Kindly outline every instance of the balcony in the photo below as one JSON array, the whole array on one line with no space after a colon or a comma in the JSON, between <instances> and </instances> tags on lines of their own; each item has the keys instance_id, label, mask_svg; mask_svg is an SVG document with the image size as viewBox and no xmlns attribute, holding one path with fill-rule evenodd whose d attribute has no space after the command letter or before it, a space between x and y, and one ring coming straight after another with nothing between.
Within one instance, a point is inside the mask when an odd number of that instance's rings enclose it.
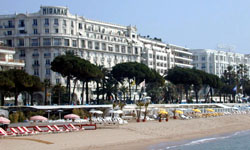
<instances>
[{"instance_id":1,"label":"balcony","mask_svg":"<svg viewBox=\"0 0 250 150\"><path fill-rule=\"evenodd\" d=\"M45 42L44 41L43 46L51 46L51 42Z\"/></svg>"},{"instance_id":2,"label":"balcony","mask_svg":"<svg viewBox=\"0 0 250 150\"><path fill-rule=\"evenodd\" d=\"M39 64L35 63L37 64L32 64L33 67L39 67L41 65Z\"/></svg>"},{"instance_id":3,"label":"balcony","mask_svg":"<svg viewBox=\"0 0 250 150\"><path fill-rule=\"evenodd\" d=\"M31 43L31 46L39 46L39 43Z\"/></svg>"},{"instance_id":4,"label":"balcony","mask_svg":"<svg viewBox=\"0 0 250 150\"><path fill-rule=\"evenodd\" d=\"M25 57L25 54L20 54L19 57Z\"/></svg>"},{"instance_id":5,"label":"balcony","mask_svg":"<svg viewBox=\"0 0 250 150\"><path fill-rule=\"evenodd\" d=\"M24 65L25 65L23 60L9 59L8 60L4 58L1 58L0 61L0 65L3 66L11 66L24 67Z\"/></svg>"},{"instance_id":6,"label":"balcony","mask_svg":"<svg viewBox=\"0 0 250 150\"><path fill-rule=\"evenodd\" d=\"M8 26L4 26L4 28L15 28L15 26L13 25L6 25Z\"/></svg>"},{"instance_id":7,"label":"balcony","mask_svg":"<svg viewBox=\"0 0 250 150\"><path fill-rule=\"evenodd\" d=\"M39 53L33 53L32 56L35 57L39 57Z\"/></svg>"},{"instance_id":8,"label":"balcony","mask_svg":"<svg viewBox=\"0 0 250 150\"><path fill-rule=\"evenodd\" d=\"M50 58L51 57L51 53L44 53L44 58Z\"/></svg>"}]
</instances>

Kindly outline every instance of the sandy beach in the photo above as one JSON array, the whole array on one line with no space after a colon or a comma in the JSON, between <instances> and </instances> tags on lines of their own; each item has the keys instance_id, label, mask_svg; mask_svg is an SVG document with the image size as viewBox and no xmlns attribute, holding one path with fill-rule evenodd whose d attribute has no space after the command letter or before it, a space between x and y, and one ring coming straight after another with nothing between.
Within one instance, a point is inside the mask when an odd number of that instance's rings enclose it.
<instances>
[{"instance_id":1,"label":"sandy beach","mask_svg":"<svg viewBox=\"0 0 250 150\"><path fill-rule=\"evenodd\" d=\"M43 134L31 136L16 137L4 138L0 139L1 149L6 150L43 150L45 149L62 150L125 150L129 149L144 150L148 148L148 146L159 143L164 142L176 141L180 140L198 138L205 137L218 134L222 134L245 130L250 130L250 114L245 115L233 115L216 117L206 118L201 118L186 120L170 120L167 122L163 122L151 121L138 123L134 122L130 122L129 124L104 128L102 128L95 130L89 130L76 132L52 134Z\"/></svg>"}]
</instances>

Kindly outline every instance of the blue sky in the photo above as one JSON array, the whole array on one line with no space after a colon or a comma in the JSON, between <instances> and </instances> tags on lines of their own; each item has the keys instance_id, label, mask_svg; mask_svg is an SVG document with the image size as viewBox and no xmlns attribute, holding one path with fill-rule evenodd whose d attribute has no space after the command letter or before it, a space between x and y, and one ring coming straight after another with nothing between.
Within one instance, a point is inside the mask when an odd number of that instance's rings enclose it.
<instances>
[{"instance_id":1,"label":"blue sky","mask_svg":"<svg viewBox=\"0 0 250 150\"><path fill-rule=\"evenodd\" d=\"M190 48L200 48L217 49L217 44L231 46L235 47L234 52L242 53L246 54L250 52L250 1L246 0L8 0L2 1L0 7L0 14L20 13L31 12L37 12L41 5L67 6L72 14L78 14L87 18L116 24L137 26L138 33L142 35L149 35L152 37L162 38L164 42L178 45Z\"/></svg>"}]
</instances>

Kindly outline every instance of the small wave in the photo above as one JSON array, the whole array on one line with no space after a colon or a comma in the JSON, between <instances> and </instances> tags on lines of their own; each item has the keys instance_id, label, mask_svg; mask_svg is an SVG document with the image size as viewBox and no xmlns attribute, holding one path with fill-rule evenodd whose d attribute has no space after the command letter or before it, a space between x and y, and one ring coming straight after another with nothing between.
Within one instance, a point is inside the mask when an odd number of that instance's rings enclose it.
<instances>
[{"instance_id":1,"label":"small wave","mask_svg":"<svg viewBox=\"0 0 250 150\"><path fill-rule=\"evenodd\" d=\"M212 141L217 140L230 138L235 136L244 134L245 133L249 133L250 131L250 130L246 131L242 131L236 132L233 134L225 136L215 137L207 138L196 140L183 144L171 146L165 147L166 150L173 149L178 147L189 146L200 144Z\"/></svg>"}]
</instances>

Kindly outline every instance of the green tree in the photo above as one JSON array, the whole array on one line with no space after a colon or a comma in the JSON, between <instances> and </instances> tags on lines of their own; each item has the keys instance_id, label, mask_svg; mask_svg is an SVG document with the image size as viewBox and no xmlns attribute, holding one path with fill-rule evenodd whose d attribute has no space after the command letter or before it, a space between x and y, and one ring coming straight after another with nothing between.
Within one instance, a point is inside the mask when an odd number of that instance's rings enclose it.
<instances>
[{"instance_id":1,"label":"green tree","mask_svg":"<svg viewBox=\"0 0 250 150\"><path fill-rule=\"evenodd\" d=\"M129 91L130 95L129 99L131 99L131 84L132 80L134 80L136 85L136 92L137 90L137 86L142 82L151 78L152 78L152 72L145 64L134 62L125 62L127 63L123 63L117 64L117 65L113 67L111 72L114 78L121 83L122 83L126 80L128 81L129 85Z\"/></svg>"},{"instance_id":2,"label":"green tree","mask_svg":"<svg viewBox=\"0 0 250 150\"><path fill-rule=\"evenodd\" d=\"M28 87L27 86L25 90L29 93L29 94L31 98L31 105L34 105L33 94L35 92L42 91L43 89L43 83L41 82L39 77L35 76L30 76L30 78L32 85Z\"/></svg>"},{"instance_id":3,"label":"green tree","mask_svg":"<svg viewBox=\"0 0 250 150\"><path fill-rule=\"evenodd\" d=\"M10 90L11 89L15 86L12 80L9 79L7 73L4 71L0 71L0 86L1 102L1 106L4 106L5 102L4 98L5 96Z\"/></svg>"},{"instance_id":4,"label":"green tree","mask_svg":"<svg viewBox=\"0 0 250 150\"><path fill-rule=\"evenodd\" d=\"M52 95L52 100L53 104L56 104L61 105L63 103L67 103L67 100L65 98L66 92L66 88L60 84L57 84L53 86L52 89L52 93L51 91Z\"/></svg>"},{"instance_id":5,"label":"green tree","mask_svg":"<svg viewBox=\"0 0 250 150\"><path fill-rule=\"evenodd\" d=\"M7 71L7 74L9 78L14 84L13 89L12 87L10 91L14 93L15 99L15 104L17 107L18 103L17 99L19 94L23 91L25 91L26 88L31 87L32 87L32 81L31 76L27 74L24 70L23 70L12 69Z\"/></svg>"}]
</instances>

